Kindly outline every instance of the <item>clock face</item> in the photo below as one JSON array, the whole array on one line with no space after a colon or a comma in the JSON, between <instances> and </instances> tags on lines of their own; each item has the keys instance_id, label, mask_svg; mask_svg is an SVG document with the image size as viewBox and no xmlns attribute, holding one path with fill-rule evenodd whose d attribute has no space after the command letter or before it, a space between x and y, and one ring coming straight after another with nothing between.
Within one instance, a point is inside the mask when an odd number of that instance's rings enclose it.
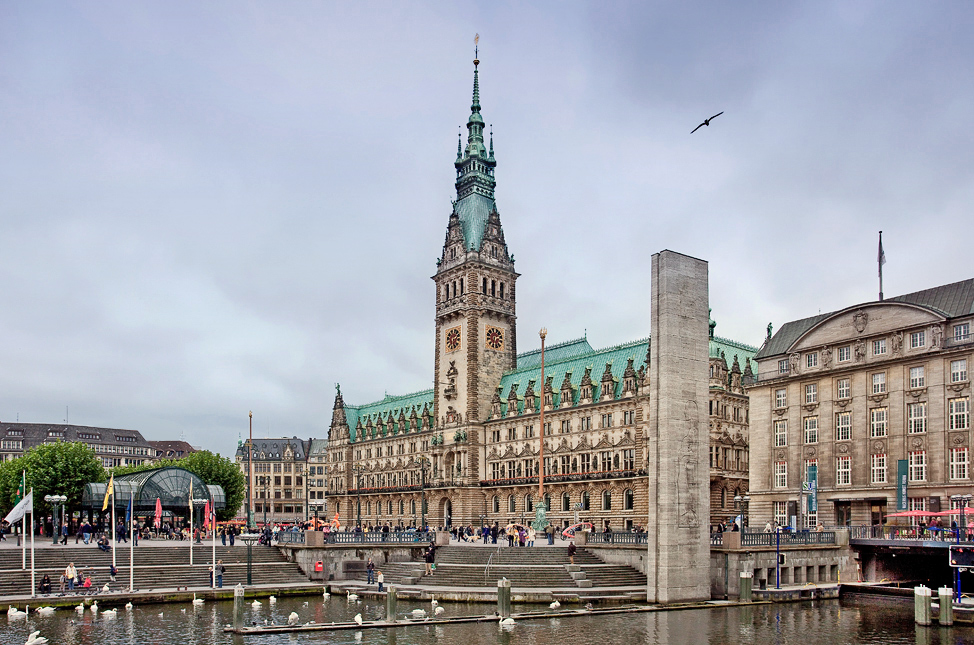
<instances>
[{"instance_id":1,"label":"clock face","mask_svg":"<svg viewBox=\"0 0 974 645\"><path fill-rule=\"evenodd\" d=\"M503 330L495 327L488 327L486 329L485 338L487 347L495 350L499 350L503 349Z\"/></svg>"},{"instance_id":2,"label":"clock face","mask_svg":"<svg viewBox=\"0 0 974 645\"><path fill-rule=\"evenodd\" d=\"M446 347L448 351L455 351L460 347L461 339L460 327L450 328L446 333Z\"/></svg>"}]
</instances>

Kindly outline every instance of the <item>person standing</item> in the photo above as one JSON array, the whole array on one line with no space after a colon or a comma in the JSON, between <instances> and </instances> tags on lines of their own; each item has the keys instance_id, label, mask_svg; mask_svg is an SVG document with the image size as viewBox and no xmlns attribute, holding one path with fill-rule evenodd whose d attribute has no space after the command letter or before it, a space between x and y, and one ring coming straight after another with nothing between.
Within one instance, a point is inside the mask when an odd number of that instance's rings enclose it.
<instances>
[{"instance_id":1,"label":"person standing","mask_svg":"<svg viewBox=\"0 0 974 645\"><path fill-rule=\"evenodd\" d=\"M384 579L383 573L380 570L376 572L377 575L378 591L381 592L383 591L383 587Z\"/></svg>"},{"instance_id":2,"label":"person standing","mask_svg":"<svg viewBox=\"0 0 974 645\"><path fill-rule=\"evenodd\" d=\"M75 581L77 577L78 573L76 568L73 562L69 562L69 563L64 572L64 576L67 581L69 590L74 590L75 586Z\"/></svg>"},{"instance_id":3,"label":"person standing","mask_svg":"<svg viewBox=\"0 0 974 645\"><path fill-rule=\"evenodd\" d=\"M231 525L229 528L229 543L231 547L234 546L235 536L237 532L237 528Z\"/></svg>"},{"instance_id":4,"label":"person standing","mask_svg":"<svg viewBox=\"0 0 974 645\"><path fill-rule=\"evenodd\" d=\"M568 553L569 559L571 564L574 564L574 556L577 550L577 548L574 541L570 541L568 548Z\"/></svg>"},{"instance_id":5,"label":"person standing","mask_svg":"<svg viewBox=\"0 0 974 645\"><path fill-rule=\"evenodd\" d=\"M61 529L61 539L60 544L65 545L67 544L68 532L68 527L67 523L63 523Z\"/></svg>"},{"instance_id":6,"label":"person standing","mask_svg":"<svg viewBox=\"0 0 974 645\"><path fill-rule=\"evenodd\" d=\"M367 584L373 584L374 582L375 566L372 558L369 558L366 569L367 571Z\"/></svg>"},{"instance_id":7,"label":"person standing","mask_svg":"<svg viewBox=\"0 0 974 645\"><path fill-rule=\"evenodd\" d=\"M552 524L548 524L545 530L548 545L554 545L554 528Z\"/></svg>"},{"instance_id":8,"label":"person standing","mask_svg":"<svg viewBox=\"0 0 974 645\"><path fill-rule=\"evenodd\" d=\"M216 588L223 588L223 578L225 571L225 567L223 564L222 560L218 560L215 568L216 578Z\"/></svg>"},{"instance_id":9,"label":"person standing","mask_svg":"<svg viewBox=\"0 0 974 645\"><path fill-rule=\"evenodd\" d=\"M227 528L225 527L221 527L220 530L220 534L222 546L226 546L227 542Z\"/></svg>"},{"instance_id":10,"label":"person standing","mask_svg":"<svg viewBox=\"0 0 974 645\"><path fill-rule=\"evenodd\" d=\"M529 526L527 532L527 539L526 546L530 547L534 546L536 535L536 530L533 526Z\"/></svg>"},{"instance_id":11,"label":"person standing","mask_svg":"<svg viewBox=\"0 0 974 645\"><path fill-rule=\"evenodd\" d=\"M124 542L128 542L126 535L126 527L124 521L119 521L116 526L116 539L117 543Z\"/></svg>"}]
</instances>

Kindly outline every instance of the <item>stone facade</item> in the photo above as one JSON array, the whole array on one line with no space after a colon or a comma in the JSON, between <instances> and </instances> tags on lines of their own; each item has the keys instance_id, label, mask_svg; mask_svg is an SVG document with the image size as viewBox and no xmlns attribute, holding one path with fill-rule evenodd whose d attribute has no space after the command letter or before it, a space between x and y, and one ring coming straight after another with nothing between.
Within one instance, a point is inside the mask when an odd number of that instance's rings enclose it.
<instances>
[{"instance_id":1,"label":"stone facade","mask_svg":"<svg viewBox=\"0 0 974 645\"><path fill-rule=\"evenodd\" d=\"M910 509L945 510L951 507L950 495L971 493L970 451L970 367L974 354L974 336L969 335L974 316L974 279L881 301L864 303L841 310L789 323L767 339L757 356L758 373L748 387L752 410L751 497L752 523L789 519L789 503L797 504L808 464L818 466L818 514L804 517L807 524L884 524L888 513L896 511L898 461L906 461L907 504Z\"/></svg>"},{"instance_id":2,"label":"stone facade","mask_svg":"<svg viewBox=\"0 0 974 645\"><path fill-rule=\"evenodd\" d=\"M251 447L249 440L238 443L235 459L248 481L248 492L253 491L253 509L255 520L259 523L268 522L283 523L304 522L308 516L308 452L312 441L293 438L255 438ZM247 497L240 513L245 513ZM252 459L248 452L249 447L252 451ZM252 462L253 472L249 471Z\"/></svg>"},{"instance_id":3,"label":"stone facade","mask_svg":"<svg viewBox=\"0 0 974 645\"><path fill-rule=\"evenodd\" d=\"M151 464L157 461L156 449L145 439L139 431L62 424L0 423L0 461L10 461L21 456L28 450L42 444L61 441L84 443L96 453L104 468L108 469L121 466Z\"/></svg>"},{"instance_id":4,"label":"stone facade","mask_svg":"<svg viewBox=\"0 0 974 645\"><path fill-rule=\"evenodd\" d=\"M595 350L585 338L547 345L542 379L540 350L518 353L516 318L516 273L494 198L494 144L485 145L479 98L479 75L476 69L466 148L458 145L456 164L456 194L435 276L434 388L358 406L346 404L340 390L336 394L326 450L326 504L331 518L337 510L342 524L419 525L425 513L429 525L529 522L534 516L542 468L549 519L558 527L582 521L619 530L645 526L650 509L646 480L654 463L647 452L647 431L650 415L649 338ZM740 383L757 348L714 336L712 322L709 341L710 382L711 518L704 499L699 510L703 526L733 516L733 496L747 492L748 404ZM541 413L543 406L545 425L544 463L540 463ZM700 330L700 343L707 342L706 322ZM701 479L707 468L701 455Z\"/></svg>"}]
</instances>

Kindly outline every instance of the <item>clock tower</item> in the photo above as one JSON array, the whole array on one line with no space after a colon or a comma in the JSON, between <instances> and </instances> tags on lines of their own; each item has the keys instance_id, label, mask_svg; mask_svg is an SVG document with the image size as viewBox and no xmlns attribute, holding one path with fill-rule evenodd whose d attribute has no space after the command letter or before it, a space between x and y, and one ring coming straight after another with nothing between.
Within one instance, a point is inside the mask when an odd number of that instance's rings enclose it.
<instances>
[{"instance_id":1,"label":"clock tower","mask_svg":"<svg viewBox=\"0 0 974 645\"><path fill-rule=\"evenodd\" d=\"M434 414L437 427L447 429L444 435L449 442L455 429L480 424L486 419L493 396L504 372L516 367L515 283L518 276L514 269L514 259L508 250L494 197L496 163L493 150L492 131L488 150L484 143L484 122L480 112L478 66L480 61L475 58L473 93L466 148L459 141L455 164L457 193L449 219L442 253L433 279L436 285Z\"/></svg>"}]
</instances>

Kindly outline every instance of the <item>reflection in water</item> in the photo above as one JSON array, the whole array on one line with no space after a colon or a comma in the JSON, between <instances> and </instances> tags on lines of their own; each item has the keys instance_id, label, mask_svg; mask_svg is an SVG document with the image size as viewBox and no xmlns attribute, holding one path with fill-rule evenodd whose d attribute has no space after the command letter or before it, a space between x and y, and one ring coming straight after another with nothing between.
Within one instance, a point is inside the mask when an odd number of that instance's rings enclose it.
<instances>
[{"instance_id":1,"label":"reflection in water","mask_svg":"<svg viewBox=\"0 0 974 645\"><path fill-rule=\"evenodd\" d=\"M223 626L233 622L233 602L138 606L129 612L121 608L115 620L97 614L60 610L48 617L31 614L27 620L10 621L0 615L0 643L23 644L31 631L38 630L54 644L105 645L143 645L166 642L239 645L397 644L454 644L546 645L553 642L666 643L722 644L727 643L876 644L923 643L929 645L974 642L974 628L957 626L950 630L914 627L911 601L862 597L849 601L823 601L792 604L526 620L507 628L496 623L439 626L419 623L394 629L280 634L256 638L223 634ZM366 620L384 619L384 604L366 599L355 604L312 596L293 599L280 599L274 607L266 603L254 609L248 600L240 611L245 624L284 623L292 610L298 613L302 622L344 622L360 612ZM449 613L459 615L494 613L492 604L447 605ZM428 603L399 602L400 621L414 608L428 608Z\"/></svg>"}]
</instances>

